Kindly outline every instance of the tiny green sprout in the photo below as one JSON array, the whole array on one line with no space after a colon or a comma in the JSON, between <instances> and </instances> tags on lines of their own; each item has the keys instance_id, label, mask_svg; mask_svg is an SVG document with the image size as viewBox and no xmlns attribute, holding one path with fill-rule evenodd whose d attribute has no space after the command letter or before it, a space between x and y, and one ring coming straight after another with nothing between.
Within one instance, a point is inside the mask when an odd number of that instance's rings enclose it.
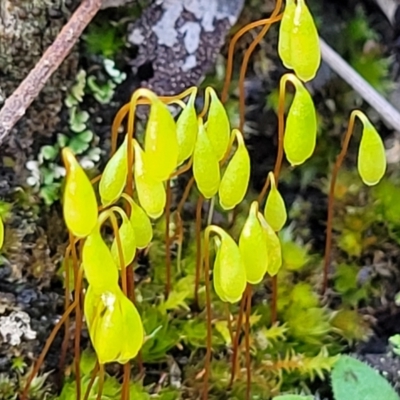
<instances>
[{"instance_id":1,"label":"tiny green sprout","mask_svg":"<svg viewBox=\"0 0 400 400\"><path fill-rule=\"evenodd\" d=\"M66 181L63 199L63 213L65 222L70 232L76 237L81 238L88 236L97 224L98 209L96 197L91 182L77 161L72 151L68 148L63 148L62 153L63 160L66 168Z\"/></svg>"},{"instance_id":2,"label":"tiny green sprout","mask_svg":"<svg viewBox=\"0 0 400 400\"><path fill-rule=\"evenodd\" d=\"M250 177L250 158L242 136L239 130L234 129L232 135L236 136L238 144L237 150L229 162L221 181L219 188L219 197L221 206L225 209L228 210L232 209L243 200L248 188Z\"/></svg>"},{"instance_id":3,"label":"tiny green sprout","mask_svg":"<svg viewBox=\"0 0 400 400\"><path fill-rule=\"evenodd\" d=\"M177 166L178 154L178 140L175 122L167 106L153 94L149 98L151 102L150 114L147 123L145 137L144 149L146 154L148 174L156 180L167 180L170 176Z\"/></svg>"},{"instance_id":4,"label":"tiny green sprout","mask_svg":"<svg viewBox=\"0 0 400 400\"><path fill-rule=\"evenodd\" d=\"M125 195L123 195L125 199L130 203L131 209L130 221L132 225L134 232L136 240L136 245L138 249L142 249L147 247L150 243L153 237L153 230L151 222L148 216L144 210L132 199Z\"/></svg>"},{"instance_id":5,"label":"tiny green sprout","mask_svg":"<svg viewBox=\"0 0 400 400\"><path fill-rule=\"evenodd\" d=\"M99 363L103 365L110 362L116 362L123 364L136 357L142 346L144 341L144 331L142 322L139 313L134 305L123 293L117 284L111 286L106 290L99 290L90 284L85 297L84 308L84 312L88 327L90 337L98 358Z\"/></svg>"},{"instance_id":6,"label":"tiny green sprout","mask_svg":"<svg viewBox=\"0 0 400 400\"><path fill-rule=\"evenodd\" d=\"M218 161L221 161L224 157L228 149L230 137L230 122L226 111L222 103L213 88L207 86L206 92L206 96L208 95L210 99L206 128L207 134L216 155Z\"/></svg>"},{"instance_id":7,"label":"tiny green sprout","mask_svg":"<svg viewBox=\"0 0 400 400\"><path fill-rule=\"evenodd\" d=\"M4 226L1 216L0 217L0 249L1 249L4 243Z\"/></svg>"},{"instance_id":8,"label":"tiny green sprout","mask_svg":"<svg viewBox=\"0 0 400 400\"><path fill-rule=\"evenodd\" d=\"M265 238L267 247L268 255L268 264L267 271L270 276L275 276L279 271L282 265L282 253L280 240L273 228L268 224L263 215L259 211L258 216L259 220L264 230Z\"/></svg>"},{"instance_id":9,"label":"tiny green sprout","mask_svg":"<svg viewBox=\"0 0 400 400\"><path fill-rule=\"evenodd\" d=\"M235 303L241 299L246 286L246 272L238 246L229 234L219 227L212 225L206 228L205 236L207 241L211 232L217 233L221 241L218 248L214 264L213 275L214 288L219 298L225 302Z\"/></svg>"},{"instance_id":10,"label":"tiny green sprout","mask_svg":"<svg viewBox=\"0 0 400 400\"><path fill-rule=\"evenodd\" d=\"M384 145L380 136L374 127L366 116L360 112L356 113L363 125L363 129L358 155L358 170L362 180L366 185L371 186L376 185L382 178L386 170L387 163L386 158Z\"/></svg>"},{"instance_id":11,"label":"tiny green sprout","mask_svg":"<svg viewBox=\"0 0 400 400\"><path fill-rule=\"evenodd\" d=\"M119 232L123 256L123 260L125 267L129 265L134 259L136 251L136 237L135 232L130 220L126 214L120 207L114 207L109 211L113 211L119 213L122 219L122 223L119 228ZM118 250L117 239L115 238L112 244L111 249L111 253L116 264L120 267L121 263Z\"/></svg>"},{"instance_id":12,"label":"tiny green sprout","mask_svg":"<svg viewBox=\"0 0 400 400\"><path fill-rule=\"evenodd\" d=\"M197 91L195 87L192 93L187 104L179 116L176 123L178 146L178 160L177 164L179 165L191 156L194 150L195 145L197 136L198 129L198 125L196 112L195 107L195 102Z\"/></svg>"},{"instance_id":13,"label":"tiny green sprout","mask_svg":"<svg viewBox=\"0 0 400 400\"><path fill-rule=\"evenodd\" d=\"M117 201L120 197L126 184L127 176L127 142L128 138L127 135L121 145L108 162L101 177L99 184L99 192L103 206L107 206Z\"/></svg>"},{"instance_id":14,"label":"tiny green sprout","mask_svg":"<svg viewBox=\"0 0 400 400\"><path fill-rule=\"evenodd\" d=\"M135 139L134 143L135 155L134 173L136 188L140 204L146 212L148 216L154 219L159 218L163 213L166 203L166 193L163 181L154 179L148 172L147 154L142 149Z\"/></svg>"},{"instance_id":15,"label":"tiny green sprout","mask_svg":"<svg viewBox=\"0 0 400 400\"><path fill-rule=\"evenodd\" d=\"M321 62L321 53L318 32L316 28L314 20L304 0L297 0L297 4L292 0L288 0L285 8L283 17L280 28L278 48L279 54L284 64L288 68L292 68L300 79L305 82L314 78L317 72Z\"/></svg>"},{"instance_id":16,"label":"tiny green sprout","mask_svg":"<svg viewBox=\"0 0 400 400\"><path fill-rule=\"evenodd\" d=\"M95 228L87 238L83 246L82 255L82 262L86 278L89 284L99 290L104 290L111 285L118 283L118 269L110 250L102 238L100 231L100 223Z\"/></svg>"},{"instance_id":17,"label":"tiny green sprout","mask_svg":"<svg viewBox=\"0 0 400 400\"><path fill-rule=\"evenodd\" d=\"M282 77L280 84L280 95L284 96L286 84L289 80L295 87L295 94L287 116L286 125L284 136L284 150L287 158L292 166L304 163L313 153L316 145L317 129L317 122L316 113L313 101L310 94L298 78L292 74L287 74Z\"/></svg>"},{"instance_id":18,"label":"tiny green sprout","mask_svg":"<svg viewBox=\"0 0 400 400\"><path fill-rule=\"evenodd\" d=\"M212 198L217 193L220 183L220 172L219 161L216 156L210 140L206 132L205 128L201 119L199 117L198 124L199 129L193 156L193 173L198 189L205 198Z\"/></svg>"},{"instance_id":19,"label":"tiny green sprout","mask_svg":"<svg viewBox=\"0 0 400 400\"><path fill-rule=\"evenodd\" d=\"M281 230L285 224L287 219L287 214L285 204L283 199L281 195L276 186L274 174L271 171L268 176L270 180L271 184L271 188L267 198L264 210L264 217L267 222L276 233Z\"/></svg>"},{"instance_id":20,"label":"tiny green sprout","mask_svg":"<svg viewBox=\"0 0 400 400\"><path fill-rule=\"evenodd\" d=\"M259 284L267 271L268 265L268 250L264 230L258 218L258 204L255 200L251 205L249 213L239 238L239 246L240 252L246 271L247 282L251 284Z\"/></svg>"}]
</instances>

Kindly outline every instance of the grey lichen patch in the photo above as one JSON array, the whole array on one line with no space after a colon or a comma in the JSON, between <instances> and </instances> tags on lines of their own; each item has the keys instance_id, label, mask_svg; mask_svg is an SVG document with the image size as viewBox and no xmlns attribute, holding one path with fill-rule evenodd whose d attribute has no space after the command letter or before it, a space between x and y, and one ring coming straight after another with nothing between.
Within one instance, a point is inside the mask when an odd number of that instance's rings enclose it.
<instances>
[{"instance_id":1,"label":"grey lichen patch","mask_svg":"<svg viewBox=\"0 0 400 400\"><path fill-rule=\"evenodd\" d=\"M138 47L138 56L131 62L135 73L140 66L151 63L153 72L153 76L140 84L155 90L158 94L172 95L198 83L209 70L213 64L224 42L227 32L236 21L242 9L244 0L165 0L157 1L143 12L141 18L129 27L128 42Z\"/></svg>"},{"instance_id":2,"label":"grey lichen patch","mask_svg":"<svg viewBox=\"0 0 400 400\"><path fill-rule=\"evenodd\" d=\"M12 311L9 316L4 316L0 317L0 333L4 342L12 346L16 346L21 343L22 339L31 340L36 339L36 332L31 329L30 323L30 319L29 315L25 312L21 311Z\"/></svg>"}]
</instances>

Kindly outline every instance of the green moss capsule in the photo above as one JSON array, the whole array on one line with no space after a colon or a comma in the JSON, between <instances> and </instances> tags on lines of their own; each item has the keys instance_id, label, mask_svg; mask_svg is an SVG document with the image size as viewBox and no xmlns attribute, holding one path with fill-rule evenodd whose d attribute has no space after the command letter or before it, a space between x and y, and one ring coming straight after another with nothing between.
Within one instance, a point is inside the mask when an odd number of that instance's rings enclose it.
<instances>
[{"instance_id":1,"label":"green moss capsule","mask_svg":"<svg viewBox=\"0 0 400 400\"><path fill-rule=\"evenodd\" d=\"M228 149L230 136L230 125L228 116L224 107L214 90L210 86L206 90L211 99L206 126L206 132L218 161L222 160Z\"/></svg>"},{"instance_id":2,"label":"green moss capsule","mask_svg":"<svg viewBox=\"0 0 400 400\"><path fill-rule=\"evenodd\" d=\"M272 228L276 232L280 231L286 223L287 219L287 214L285 204L283 199L276 186L274 174L270 171L269 176L271 188L267 198L264 210L264 215L267 222Z\"/></svg>"},{"instance_id":3,"label":"green moss capsule","mask_svg":"<svg viewBox=\"0 0 400 400\"><path fill-rule=\"evenodd\" d=\"M282 253L281 246L279 238L273 229L265 220L262 214L258 212L258 217L262 227L263 227L264 231L267 248L268 256L268 262L267 271L270 276L275 276L279 271L282 265Z\"/></svg>"},{"instance_id":4,"label":"green moss capsule","mask_svg":"<svg viewBox=\"0 0 400 400\"><path fill-rule=\"evenodd\" d=\"M205 198L211 198L217 193L220 183L220 170L219 163L201 120L199 120L199 128L198 135L193 155L193 173L197 186L199 190Z\"/></svg>"},{"instance_id":5,"label":"green moss capsule","mask_svg":"<svg viewBox=\"0 0 400 400\"><path fill-rule=\"evenodd\" d=\"M123 364L136 357L143 344L144 338L144 331L142 322L139 314L136 308L132 302L128 300L119 287L116 285L107 290L100 291L90 285L85 296L84 309L85 318L88 326L89 334L100 364L105 364L111 362L116 362Z\"/></svg>"},{"instance_id":6,"label":"green moss capsule","mask_svg":"<svg viewBox=\"0 0 400 400\"><path fill-rule=\"evenodd\" d=\"M293 27L294 17L296 9L296 5L294 0L287 0L284 11L279 30L278 51L280 57L285 67L292 70L292 63L291 42Z\"/></svg>"},{"instance_id":7,"label":"green moss capsule","mask_svg":"<svg viewBox=\"0 0 400 400\"><path fill-rule=\"evenodd\" d=\"M131 212L130 221L134 230L136 240L136 244L137 248L142 249L147 247L150 243L153 237L153 230L151 222L147 214L136 202L132 201L131 204L132 209Z\"/></svg>"},{"instance_id":8,"label":"green moss capsule","mask_svg":"<svg viewBox=\"0 0 400 400\"><path fill-rule=\"evenodd\" d=\"M233 134L237 135L238 139L238 146L236 151L232 158L229 162L221 180L219 188L219 197L221 206L227 210L232 209L243 200L248 188L250 177L250 158L241 134L238 130L234 130Z\"/></svg>"},{"instance_id":9,"label":"green moss capsule","mask_svg":"<svg viewBox=\"0 0 400 400\"><path fill-rule=\"evenodd\" d=\"M1 216L0 217L0 249L1 249L4 243L4 226Z\"/></svg>"},{"instance_id":10,"label":"green moss capsule","mask_svg":"<svg viewBox=\"0 0 400 400\"><path fill-rule=\"evenodd\" d=\"M321 59L321 55L318 31L317 30L312 16L304 0L297 0L296 8L293 21L293 27L290 46L292 67L299 78L305 82L314 78L320 65Z\"/></svg>"},{"instance_id":11,"label":"green moss capsule","mask_svg":"<svg viewBox=\"0 0 400 400\"><path fill-rule=\"evenodd\" d=\"M123 256L124 266L128 266L133 261L136 251L136 237L134 229L128 217L122 209L117 209L122 218L122 223L119 229L119 233L121 244ZM121 261L119 255L118 247L116 237L113 241L111 248L111 253L116 264L119 268L121 265Z\"/></svg>"},{"instance_id":12,"label":"green moss capsule","mask_svg":"<svg viewBox=\"0 0 400 400\"><path fill-rule=\"evenodd\" d=\"M97 223L98 209L96 197L91 182L75 158L75 156L69 148L64 148L62 151L63 160L67 170L66 181L63 197L63 213L65 222L70 232L76 237L81 238L88 236Z\"/></svg>"},{"instance_id":13,"label":"green moss capsule","mask_svg":"<svg viewBox=\"0 0 400 400\"><path fill-rule=\"evenodd\" d=\"M384 145L380 136L374 127L365 116L361 118L363 125L363 130L358 155L358 171L364 183L370 186L377 184L382 178L386 170L387 163L386 158Z\"/></svg>"},{"instance_id":14,"label":"green moss capsule","mask_svg":"<svg viewBox=\"0 0 400 400\"><path fill-rule=\"evenodd\" d=\"M101 177L99 184L99 192L102 204L105 206L109 205L117 201L120 197L126 184L127 176L127 135L122 144L108 162Z\"/></svg>"},{"instance_id":15,"label":"green moss capsule","mask_svg":"<svg viewBox=\"0 0 400 400\"><path fill-rule=\"evenodd\" d=\"M197 88L192 94L189 99L188 103L179 116L176 124L178 145L178 159L177 164L179 165L187 159L193 154L194 148L196 141L198 129L198 125L196 112L195 107L195 101L197 90Z\"/></svg>"},{"instance_id":16,"label":"green moss capsule","mask_svg":"<svg viewBox=\"0 0 400 400\"><path fill-rule=\"evenodd\" d=\"M147 156L143 151L138 143L136 141L134 145L135 151L135 158L134 175L137 193L140 204L146 212L148 216L155 219L160 217L164 210L166 203L166 191L163 182L155 179L150 176L147 170Z\"/></svg>"},{"instance_id":17,"label":"green moss capsule","mask_svg":"<svg viewBox=\"0 0 400 400\"><path fill-rule=\"evenodd\" d=\"M293 101L290 107L287 118L284 136L284 150L287 158L292 166L304 163L313 153L316 145L317 129L317 122L315 109L312 98L304 86L295 76L290 74L289 79L294 83L296 90ZM287 79L285 76L281 79Z\"/></svg>"},{"instance_id":18,"label":"green moss capsule","mask_svg":"<svg viewBox=\"0 0 400 400\"><path fill-rule=\"evenodd\" d=\"M86 278L88 282L99 290L104 290L111 285L118 283L118 269L110 250L102 238L99 224L92 231L85 241L82 252L82 261Z\"/></svg>"},{"instance_id":19,"label":"green moss capsule","mask_svg":"<svg viewBox=\"0 0 400 400\"><path fill-rule=\"evenodd\" d=\"M217 294L223 301L234 303L241 299L246 286L246 271L242 261L239 249L237 245L231 237L224 231L220 230L221 242L217 252L216 258L213 271L214 287Z\"/></svg>"},{"instance_id":20,"label":"green moss capsule","mask_svg":"<svg viewBox=\"0 0 400 400\"><path fill-rule=\"evenodd\" d=\"M258 284L263 279L268 267L268 253L265 234L264 230L258 218L258 202L252 202L249 213L240 235L239 242L239 249L245 268L247 282L251 284Z\"/></svg>"},{"instance_id":21,"label":"green moss capsule","mask_svg":"<svg viewBox=\"0 0 400 400\"><path fill-rule=\"evenodd\" d=\"M178 154L178 142L175 122L166 105L162 103L158 98L152 101L149 117L146 128L144 149L146 154L148 174L155 180L167 180L170 176L177 166Z\"/></svg>"}]
</instances>

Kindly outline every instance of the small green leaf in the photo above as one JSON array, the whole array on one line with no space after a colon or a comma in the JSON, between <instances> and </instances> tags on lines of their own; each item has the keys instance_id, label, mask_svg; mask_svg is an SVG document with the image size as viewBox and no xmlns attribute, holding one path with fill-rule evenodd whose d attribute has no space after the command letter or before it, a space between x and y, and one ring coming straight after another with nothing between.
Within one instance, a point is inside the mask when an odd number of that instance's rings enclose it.
<instances>
[{"instance_id":1,"label":"small green leaf","mask_svg":"<svg viewBox=\"0 0 400 400\"><path fill-rule=\"evenodd\" d=\"M341 356L334 366L332 373L332 384L335 400L375 400L379 399L392 400L400 400L396 392L386 380L374 369L362 362L349 356Z\"/></svg>"},{"instance_id":2,"label":"small green leaf","mask_svg":"<svg viewBox=\"0 0 400 400\"><path fill-rule=\"evenodd\" d=\"M284 148L286 156L292 166L304 163L313 153L316 145L317 129L317 122L315 109L313 101L310 95L302 83L292 74L290 80L295 84L296 90L293 101L289 110L284 135Z\"/></svg>"},{"instance_id":3,"label":"small green leaf","mask_svg":"<svg viewBox=\"0 0 400 400\"><path fill-rule=\"evenodd\" d=\"M4 226L1 216L0 217L0 249L1 249L4 243Z\"/></svg>"},{"instance_id":4,"label":"small green leaf","mask_svg":"<svg viewBox=\"0 0 400 400\"><path fill-rule=\"evenodd\" d=\"M55 159L59 153L59 148L56 146L55 146L46 145L41 148L40 153L46 161L47 160L51 160L51 161Z\"/></svg>"},{"instance_id":5,"label":"small green leaf","mask_svg":"<svg viewBox=\"0 0 400 400\"><path fill-rule=\"evenodd\" d=\"M89 119L89 113L85 111L79 111L77 107L73 107L70 109L70 113L69 124L70 128L73 132L78 133L82 132L86 127L86 123Z\"/></svg>"},{"instance_id":6,"label":"small green leaf","mask_svg":"<svg viewBox=\"0 0 400 400\"><path fill-rule=\"evenodd\" d=\"M358 156L358 171L364 183L369 186L377 184L383 176L386 170L386 160L385 149L381 137L373 126L366 117L362 119L363 126L363 130Z\"/></svg>"},{"instance_id":7,"label":"small green leaf","mask_svg":"<svg viewBox=\"0 0 400 400\"><path fill-rule=\"evenodd\" d=\"M207 135L209 139L218 161L221 161L228 149L230 134L230 125L227 113L222 103L215 92L210 86L206 89L210 97L210 108L209 106L206 128Z\"/></svg>"},{"instance_id":8,"label":"small green leaf","mask_svg":"<svg viewBox=\"0 0 400 400\"><path fill-rule=\"evenodd\" d=\"M242 136L237 129L236 131L239 138L238 147L232 158L229 162L221 180L219 188L219 196L221 207L227 210L232 209L241 202L246 194L248 188L250 177L250 158L242 137Z\"/></svg>"},{"instance_id":9,"label":"small green leaf","mask_svg":"<svg viewBox=\"0 0 400 400\"><path fill-rule=\"evenodd\" d=\"M199 190L205 198L211 198L217 193L220 183L220 170L219 163L201 120L199 120L199 128L198 135L193 155L193 173L197 186Z\"/></svg>"},{"instance_id":10,"label":"small green leaf","mask_svg":"<svg viewBox=\"0 0 400 400\"><path fill-rule=\"evenodd\" d=\"M264 211L264 215L265 219L275 232L277 232L281 230L285 224L287 219L287 214L285 204L283 199L276 186L274 174L270 171L269 176L271 185L271 189L268 195L265 206Z\"/></svg>"}]
</instances>

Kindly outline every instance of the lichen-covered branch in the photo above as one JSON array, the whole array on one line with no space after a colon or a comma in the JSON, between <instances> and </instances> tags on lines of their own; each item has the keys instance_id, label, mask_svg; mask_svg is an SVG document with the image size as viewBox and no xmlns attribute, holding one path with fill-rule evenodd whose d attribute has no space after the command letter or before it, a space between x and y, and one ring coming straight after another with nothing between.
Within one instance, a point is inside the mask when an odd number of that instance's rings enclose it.
<instances>
[{"instance_id":1,"label":"lichen-covered branch","mask_svg":"<svg viewBox=\"0 0 400 400\"><path fill-rule=\"evenodd\" d=\"M12 95L6 100L4 105L0 112L0 146L4 139L21 117L25 114L26 110L38 95L50 77L57 69L70 52L86 27L99 10L102 4L102 0L82 0L81 4L61 31L51 46L46 51L40 60Z\"/></svg>"}]
</instances>

